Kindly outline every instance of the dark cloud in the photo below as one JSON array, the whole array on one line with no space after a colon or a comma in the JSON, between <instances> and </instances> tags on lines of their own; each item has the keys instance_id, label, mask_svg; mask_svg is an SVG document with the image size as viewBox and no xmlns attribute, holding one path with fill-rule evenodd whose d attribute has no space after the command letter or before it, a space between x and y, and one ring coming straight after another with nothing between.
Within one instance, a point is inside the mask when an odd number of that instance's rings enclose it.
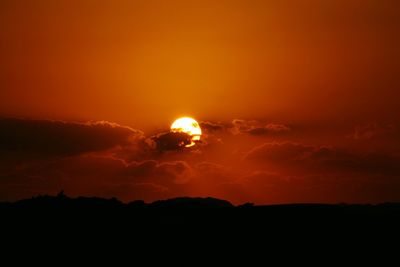
<instances>
[{"instance_id":1,"label":"dark cloud","mask_svg":"<svg viewBox=\"0 0 400 267\"><path fill-rule=\"evenodd\" d=\"M381 136L384 136L394 132L395 128L394 124L385 124L371 123L367 123L369 124L359 125L355 126L353 132L350 136L352 138L356 140L367 140Z\"/></svg>"},{"instance_id":2,"label":"dark cloud","mask_svg":"<svg viewBox=\"0 0 400 267\"><path fill-rule=\"evenodd\" d=\"M256 120L251 120L235 119L231 121L233 122L226 123L206 121L199 123L204 132L209 133L215 133L219 132L226 131L232 134L248 134L256 136L272 135L283 134L291 131L291 128L287 125L280 123L267 123Z\"/></svg>"},{"instance_id":3,"label":"dark cloud","mask_svg":"<svg viewBox=\"0 0 400 267\"><path fill-rule=\"evenodd\" d=\"M228 126L218 122L216 122L202 121L204 122L200 122L200 126L203 131L208 132L213 132L222 131L226 129L227 127Z\"/></svg>"},{"instance_id":4,"label":"dark cloud","mask_svg":"<svg viewBox=\"0 0 400 267\"><path fill-rule=\"evenodd\" d=\"M99 151L109 149L118 146L128 145L138 140L144 138L142 132L113 123L103 121L99 122L75 123L59 121L43 120L31 120L10 118L8 119L0 119L0 151L7 152L17 151L25 153L31 153L35 155L48 155L61 156L74 155L86 152Z\"/></svg>"},{"instance_id":5,"label":"dark cloud","mask_svg":"<svg viewBox=\"0 0 400 267\"><path fill-rule=\"evenodd\" d=\"M281 142L283 143L275 142L266 143L253 149L246 154L246 159L260 161L258 160L264 161L264 160L276 162L289 161L294 161L303 159L310 156L310 154L314 153L318 148L311 146L298 143L288 142Z\"/></svg>"},{"instance_id":6,"label":"dark cloud","mask_svg":"<svg viewBox=\"0 0 400 267\"><path fill-rule=\"evenodd\" d=\"M231 130L233 134L242 134L246 133L252 135L259 136L270 135L283 134L288 132L291 130L290 127L284 124L272 123L264 123L254 120L246 120L236 119L232 121L232 128Z\"/></svg>"},{"instance_id":7,"label":"dark cloud","mask_svg":"<svg viewBox=\"0 0 400 267\"><path fill-rule=\"evenodd\" d=\"M89 195L107 197L115 196L125 201L140 199L151 201L162 198L190 195L212 196L229 199L236 203L248 201L282 203L318 199L329 201L339 200L342 195L349 199L354 195L361 197L374 194L385 200L383 192L393 192L391 196L398 191L399 183L396 179L400 173L400 156L390 152L371 153L357 152L357 147L351 151L330 146L312 145L300 142L271 142L260 145L261 138L253 138L254 135L270 136L292 131L285 124L263 123L253 120L234 120L231 124L227 123L201 122L204 133L201 142L189 150L184 146L191 143L191 136L184 133L162 133L146 138L142 132L108 122L76 123L43 120L1 119L0 124L0 200L10 200L24 198L39 194L54 194L62 190L71 195ZM358 130L358 138L363 138L362 130L376 132L377 126L368 126ZM366 137L382 135L366 133ZM28 158L21 157L26 154L31 156ZM331 194L332 198L324 197ZM280 139L275 135L274 140Z\"/></svg>"},{"instance_id":8,"label":"dark cloud","mask_svg":"<svg viewBox=\"0 0 400 267\"><path fill-rule=\"evenodd\" d=\"M381 154L351 153L346 151L326 146L315 146L291 142L274 142L266 143L249 151L245 157L246 160L264 164L274 164L280 166L284 166L289 170L298 170L298 168L306 168L311 171L332 173L330 172L355 172L369 174L373 174L396 175L400 174L400 159L397 155Z\"/></svg>"},{"instance_id":9,"label":"dark cloud","mask_svg":"<svg viewBox=\"0 0 400 267\"><path fill-rule=\"evenodd\" d=\"M220 164L218 164L210 162L199 162L201 163L197 163L195 167L200 171L202 172L213 173L211 174L219 173L219 174L227 172L226 171L226 167Z\"/></svg>"},{"instance_id":10,"label":"dark cloud","mask_svg":"<svg viewBox=\"0 0 400 267\"><path fill-rule=\"evenodd\" d=\"M151 146L161 152L165 151L176 150L180 150L184 149L186 145L188 145L192 143L192 137L189 135L185 133L181 132L165 132L167 133L162 133L150 138Z\"/></svg>"},{"instance_id":11,"label":"dark cloud","mask_svg":"<svg viewBox=\"0 0 400 267\"><path fill-rule=\"evenodd\" d=\"M105 179L110 182L136 183L149 182L159 183L165 185L173 183L184 183L183 180L191 178L191 167L184 161L162 161L152 160L136 161L127 163L123 160L117 158L91 155L82 155L82 156L64 159L52 164L50 168L58 170L69 175L78 177L83 176L96 176L97 180Z\"/></svg>"},{"instance_id":12,"label":"dark cloud","mask_svg":"<svg viewBox=\"0 0 400 267\"><path fill-rule=\"evenodd\" d=\"M185 185L191 182L193 175L193 169L184 161L166 161L146 160L139 162L132 162L128 163L117 158L91 155L87 154L78 156L61 158L56 160L30 163L15 167L13 171L5 173L0 173L0 200L26 198L36 194L55 193L61 190L73 195L90 195L108 197L116 196L125 201L141 198L148 200L180 195L185 195Z\"/></svg>"}]
</instances>

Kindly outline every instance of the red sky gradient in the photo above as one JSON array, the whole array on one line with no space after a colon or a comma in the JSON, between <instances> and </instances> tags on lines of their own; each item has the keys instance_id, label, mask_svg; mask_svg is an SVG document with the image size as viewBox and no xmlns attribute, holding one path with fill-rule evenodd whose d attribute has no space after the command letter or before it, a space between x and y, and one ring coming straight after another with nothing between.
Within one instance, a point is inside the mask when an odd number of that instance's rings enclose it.
<instances>
[{"instance_id":1,"label":"red sky gradient","mask_svg":"<svg viewBox=\"0 0 400 267\"><path fill-rule=\"evenodd\" d=\"M178 196L212 196L226 199L235 203L254 202L259 204L297 202L371 202L400 201L400 117L398 105L400 97L400 3L391 0L283 1L130 1L2 0L0 7L0 200L14 200L40 194L53 194L63 189L69 195L115 196L125 201L143 199L147 201ZM175 119L184 115L192 116L201 123L204 134L201 143L192 148L176 151L160 151L155 143Z\"/></svg>"}]
</instances>

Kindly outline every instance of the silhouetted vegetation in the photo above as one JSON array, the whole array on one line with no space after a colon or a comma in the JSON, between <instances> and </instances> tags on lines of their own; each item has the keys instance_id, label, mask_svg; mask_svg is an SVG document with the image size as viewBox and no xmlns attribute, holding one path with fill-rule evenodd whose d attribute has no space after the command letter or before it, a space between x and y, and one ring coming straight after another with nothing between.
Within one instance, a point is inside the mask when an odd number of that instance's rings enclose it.
<instances>
[{"instance_id":1,"label":"silhouetted vegetation","mask_svg":"<svg viewBox=\"0 0 400 267\"><path fill-rule=\"evenodd\" d=\"M392 236L398 232L400 217L400 203L385 203L376 205L362 204L297 204L257 206L251 203L235 206L227 201L213 198L196 198L184 197L157 201L149 203L139 200L128 203L124 203L115 198L108 199L93 197L84 197L70 198L62 192L56 196L39 196L11 203L7 202L0 203L1 223L3 234L10 235L12 240L17 236L33 236L37 239L46 236L60 235L64 238L70 239L70 233L77 238L83 236L96 240L100 238L112 239L122 237L134 240L147 240L149 235L157 239L161 236L167 235L171 240L179 236L183 238L211 239L218 237L249 239L258 238L280 240L291 239L305 240L314 239L321 243L325 239L335 239L340 242L346 239L360 240L373 237L386 238Z\"/></svg>"},{"instance_id":2,"label":"silhouetted vegetation","mask_svg":"<svg viewBox=\"0 0 400 267\"><path fill-rule=\"evenodd\" d=\"M56 196L39 196L11 203L7 202L0 203L0 221L2 237L11 242L29 242L46 238L48 246L52 244L65 244L65 240L83 248L88 244L94 247L102 247L105 241L109 249L121 241L137 244L148 243L152 246L160 244L159 250L173 249L173 242L178 241L181 248L200 242L213 242L207 246L241 247L245 248L250 244L264 246L289 245L296 248L310 242L315 248L334 240L343 246L353 246L356 242L368 245L371 239L377 239L381 242L388 238L395 238L400 220L400 203L385 203L377 205L319 204L297 204L257 206L251 203L235 206L227 201L213 198L192 198L186 197L156 201L150 204L140 200L124 203L115 198L107 199L95 197L84 197L70 198L62 192ZM86 242L77 244L75 240L80 240ZM143 250L147 249L144 245Z\"/></svg>"},{"instance_id":3,"label":"silhouetted vegetation","mask_svg":"<svg viewBox=\"0 0 400 267\"><path fill-rule=\"evenodd\" d=\"M334 222L349 224L357 220L366 220L367 225L371 220L381 220L398 219L400 215L400 203L385 203L376 205L364 204L297 204L273 205L258 206L251 203L235 206L227 201L214 198L196 198L184 197L157 201L149 203L139 200L128 203L123 203L115 198L107 199L95 197L83 197L71 198L61 192L56 196L44 195L14 202L6 202L0 203L0 212L5 216L1 217L14 219L23 216L37 219L56 216L68 219L76 217L82 219L91 219L97 217L105 217L112 215L114 219L123 218L128 220L135 224L158 225L169 224L197 224L202 221L203 225L211 225L215 223L227 223L231 226L236 225L240 226L249 225L255 226L268 225L276 223L283 224L289 223L294 224L299 224L308 222L313 224L317 221L330 224ZM176 220L179 216L182 221Z\"/></svg>"}]
</instances>

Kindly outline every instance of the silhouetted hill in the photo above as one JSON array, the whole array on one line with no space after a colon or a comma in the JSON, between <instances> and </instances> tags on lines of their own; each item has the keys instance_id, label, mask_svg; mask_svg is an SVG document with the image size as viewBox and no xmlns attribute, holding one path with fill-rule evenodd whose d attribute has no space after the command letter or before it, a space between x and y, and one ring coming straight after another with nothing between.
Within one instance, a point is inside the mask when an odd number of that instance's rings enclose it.
<instances>
[{"instance_id":1,"label":"silhouetted hill","mask_svg":"<svg viewBox=\"0 0 400 267\"><path fill-rule=\"evenodd\" d=\"M108 199L96 197L83 197L71 198L65 195L62 192L56 196L42 195L28 199L21 200L14 202L0 202L0 207L7 210L16 209L21 211L24 209L58 209L61 211L66 208L79 210L80 209L93 209L91 208L107 210L118 208L122 208L133 209L147 207L145 208L172 209L200 209L232 208L234 207L231 203L227 201L209 197L205 198L195 197L196 198L188 197L181 197L170 199L160 200L150 203L146 203L142 200L138 200L125 204L115 198Z\"/></svg>"},{"instance_id":2,"label":"silhouetted hill","mask_svg":"<svg viewBox=\"0 0 400 267\"><path fill-rule=\"evenodd\" d=\"M231 203L227 201L209 197L205 198L201 198L179 197L181 198L176 198L164 200L159 200L154 202L148 205L155 207L170 208L208 208L212 209L217 208L230 208L234 207Z\"/></svg>"},{"instance_id":3,"label":"silhouetted hill","mask_svg":"<svg viewBox=\"0 0 400 267\"><path fill-rule=\"evenodd\" d=\"M83 197L72 198L67 196L62 192L55 196L41 195L27 199L11 202L0 202L1 211L9 210L40 209L55 208L61 210L65 208L79 209L94 208L101 208L106 210L110 208L125 208L133 210L137 208L148 208L177 209L186 208L217 209L226 209L239 211L258 210L257 211L275 212L279 211L286 212L304 212L308 213L321 212L326 213L345 212L343 213L352 212L363 214L388 214L397 215L400 211L400 203L363 204L347 204L343 203L337 204L309 203L282 204L268 205L255 205L252 203L246 203L241 205L235 206L228 201L210 197L203 198L201 197L181 197L163 200L158 200L151 203L147 203L141 200L136 200L128 203L124 203L115 198Z\"/></svg>"},{"instance_id":4,"label":"silhouetted hill","mask_svg":"<svg viewBox=\"0 0 400 267\"><path fill-rule=\"evenodd\" d=\"M246 259L253 259L256 250L263 259L265 252L269 259L277 251L289 255L294 252L301 251L312 258L317 254L324 253L332 257L359 257L353 250L361 248L375 251L384 245L399 240L400 203L386 203L377 205L319 204L297 204L257 206L250 203L235 206L227 201L213 198L192 198L186 197L156 201L150 204L140 200L124 203L114 198L108 199L93 197L83 197L71 198L61 193L57 196L40 196L11 203L7 202L0 203L0 234L2 242L14 253L29 253L36 250L36 255L47 255L49 251L62 254L61 259L69 258L73 251L92 252L91 257L99 259L111 252L123 255L128 258L149 255L145 260L150 261L166 260L158 255L165 253L175 256L175 261L181 259L181 254L191 253L194 257L209 258L217 257L233 261L237 256L242 257L247 254ZM342 253L349 250L349 254Z\"/></svg>"},{"instance_id":5,"label":"silhouetted hill","mask_svg":"<svg viewBox=\"0 0 400 267\"><path fill-rule=\"evenodd\" d=\"M8 236L9 240L18 240L22 239L39 240L46 237L55 243L84 238L89 242L105 240L113 240L110 244L121 238L130 242L147 242L151 240L157 240L166 246L165 241L180 239L181 246L194 240L202 240L202 242L218 239L221 246L237 246L240 240L242 245L254 239L258 239L262 242L284 243L288 240L294 244L312 241L315 245L331 240L338 242L350 241L349 245L377 238L382 240L389 238L395 239L399 236L400 214L400 203L385 203L376 205L346 204L297 204L257 206L250 203L235 206L227 201L213 198L192 198L186 197L156 201L149 204L139 200L128 203L123 203L115 198L107 199L92 197L71 198L61 193L57 196L40 196L11 203L7 202L0 203L0 224L3 237Z\"/></svg>"},{"instance_id":6,"label":"silhouetted hill","mask_svg":"<svg viewBox=\"0 0 400 267\"><path fill-rule=\"evenodd\" d=\"M56 196L42 195L14 202L0 202L1 212L12 211L27 212L32 209L42 210L49 209L56 209L60 211L67 208L76 210L93 208L107 210L117 208L134 211L138 208L143 209L168 209L172 211L175 209L195 209L197 212L199 208L205 210L209 209L212 210L217 209L228 210L238 212L269 212L273 213L278 212L283 212L288 214L295 213L299 213L310 214L314 213L323 214L347 214L384 215L400 215L400 203L362 204L332 204L310 203L283 204L269 205L255 205L251 203L246 203L241 205L235 206L228 201L209 197L205 198L197 197L181 197L163 200L158 200L151 203L146 203L142 200L138 200L128 203L124 203L115 198L108 199L96 197L84 197L70 198L62 192Z\"/></svg>"},{"instance_id":7,"label":"silhouetted hill","mask_svg":"<svg viewBox=\"0 0 400 267\"><path fill-rule=\"evenodd\" d=\"M248 224L254 226L263 224L280 223L284 224L288 222L292 223L313 222L318 221L326 223L336 222L343 223L350 223L356 220L366 219L371 220L397 220L400 216L400 203L386 203L374 205L366 204L291 204L258 206L250 203L236 206L227 201L214 198L199 198L183 197L157 201L149 203L139 200L128 203L124 203L115 198L107 199L95 197L83 197L71 198L61 193L56 196L44 195L14 202L0 202L0 211L6 219L8 214L10 219L16 219L20 216L28 216L33 215L39 220L38 216L64 216L68 218L78 217L89 219L93 216L106 216L113 213L114 218L122 217L126 219L135 218L134 223L144 222L159 225L170 223L166 219L178 216L182 221L176 221L179 225L184 224L191 220L195 223L199 221L206 221L210 224L229 221L229 225L239 224L243 226Z\"/></svg>"}]
</instances>

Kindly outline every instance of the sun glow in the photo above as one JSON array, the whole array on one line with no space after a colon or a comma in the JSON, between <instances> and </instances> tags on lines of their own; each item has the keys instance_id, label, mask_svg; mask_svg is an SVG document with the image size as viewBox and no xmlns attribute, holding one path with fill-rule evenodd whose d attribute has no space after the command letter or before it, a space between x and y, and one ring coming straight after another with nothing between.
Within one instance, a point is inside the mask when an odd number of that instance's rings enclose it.
<instances>
[{"instance_id":1,"label":"sun glow","mask_svg":"<svg viewBox=\"0 0 400 267\"><path fill-rule=\"evenodd\" d=\"M174 132L182 132L187 134L191 136L193 141L189 144L185 146L188 147L194 146L196 141L199 141L202 133L200 126L198 122L192 118L188 117L183 117L174 121L171 126L171 131Z\"/></svg>"}]
</instances>

